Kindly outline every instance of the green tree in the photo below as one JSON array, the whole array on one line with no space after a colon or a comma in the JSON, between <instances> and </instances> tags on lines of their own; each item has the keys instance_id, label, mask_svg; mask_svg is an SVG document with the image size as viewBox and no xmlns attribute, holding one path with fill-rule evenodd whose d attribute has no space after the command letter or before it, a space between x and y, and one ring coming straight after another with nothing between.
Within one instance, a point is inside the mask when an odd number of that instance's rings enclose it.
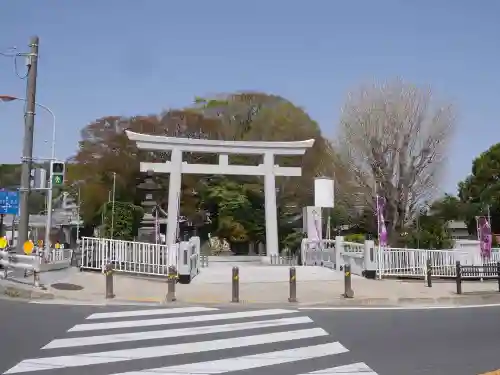
<instances>
[{"instance_id":1,"label":"green tree","mask_svg":"<svg viewBox=\"0 0 500 375\"><path fill-rule=\"evenodd\" d=\"M308 204L313 198L313 178L319 175L333 175L329 142L322 137L319 127L303 110L282 98L261 93L237 93L196 100L194 104L186 108L169 110L157 116L115 117L103 117L83 128L79 152L71 159L72 170L68 174L69 184L75 181L81 181L82 215L85 223L95 226L101 222L100 208L108 201L113 182L112 173L116 172L116 200L138 205L143 198L136 188L140 161L164 161L169 159L168 152L141 152L126 138L125 130L149 134L182 137L195 137L202 136L210 139L241 140L293 141L315 138L315 145L304 157L276 159L276 163L286 166L303 166L303 176L298 178L281 178L277 179L280 237L284 241L296 241L298 221L303 206ZM180 213L192 222L200 223L200 232L218 234L236 243L247 241L265 241L263 180L260 176L228 176L221 178L208 175L198 176L183 175ZM190 163L217 163L215 155L187 153L184 159ZM230 156L231 164L255 165L261 161L246 155ZM157 181L164 189L168 189L168 176L158 176ZM207 214L212 218L212 223L205 223L204 218ZM159 203L165 209L167 202L163 198Z\"/></svg>"},{"instance_id":2,"label":"green tree","mask_svg":"<svg viewBox=\"0 0 500 375\"><path fill-rule=\"evenodd\" d=\"M356 234L350 234L345 236L344 240L348 242L363 243L365 242L366 238L367 237L363 234L359 233L354 233Z\"/></svg>"},{"instance_id":3,"label":"green tree","mask_svg":"<svg viewBox=\"0 0 500 375\"><path fill-rule=\"evenodd\" d=\"M331 174L332 163L328 161L331 155L329 143L322 137L319 127L304 111L281 97L259 93L237 93L227 95L196 99L194 108L208 118L217 119L220 123L212 137L216 139L258 141L294 141L315 138L315 146L302 158L277 158L276 162L286 166L303 166L303 176L299 178L277 178L277 200L279 224L279 232L281 247L297 248L302 237L300 219L303 206L308 204L313 198L313 177ZM262 178L247 176L235 176L230 179L244 186L248 198L251 204L254 220L242 224L247 230L248 240L265 242L264 205ZM255 165L261 161L256 158L243 155L231 156L231 162L246 165Z\"/></svg>"},{"instance_id":4,"label":"green tree","mask_svg":"<svg viewBox=\"0 0 500 375\"><path fill-rule=\"evenodd\" d=\"M115 202L113 211L113 202L109 202L102 206L102 212L104 219L104 237L125 240L132 240L136 236L139 225L144 213L142 207L126 202Z\"/></svg>"},{"instance_id":5,"label":"green tree","mask_svg":"<svg viewBox=\"0 0 500 375\"><path fill-rule=\"evenodd\" d=\"M497 143L473 160L471 173L465 180L459 183L459 195L460 201L466 206L466 216L470 232L475 233L476 229L475 216L488 215L488 207L490 212L492 229L493 233L500 233L500 143Z\"/></svg>"},{"instance_id":6,"label":"green tree","mask_svg":"<svg viewBox=\"0 0 500 375\"><path fill-rule=\"evenodd\" d=\"M208 98L197 98L194 108L207 117L220 121L220 125L214 135L217 139L255 141L296 141L310 139L315 139L315 145L304 156L296 157L278 157L276 162L286 166L302 166L302 177L284 178L279 180L277 187L283 196L287 195L300 209L313 200L313 178L320 176L334 176L334 166L330 144L322 135L319 126L304 110L282 97L260 93L244 92ZM254 165L262 161L248 156L237 156L232 158L232 162ZM245 176L237 176L233 179L246 183L263 183L262 179Z\"/></svg>"},{"instance_id":7,"label":"green tree","mask_svg":"<svg viewBox=\"0 0 500 375\"><path fill-rule=\"evenodd\" d=\"M440 219L445 222L456 220L466 220L467 216L469 212L469 207L457 197L449 194L445 194L443 198L437 200L431 204L430 209L431 215Z\"/></svg>"},{"instance_id":8,"label":"green tree","mask_svg":"<svg viewBox=\"0 0 500 375\"><path fill-rule=\"evenodd\" d=\"M226 239L231 245L231 249L236 252L241 252L240 245L248 242L253 226L252 206L244 186L236 183L226 178L222 177L214 181L201 192L203 203L206 209L211 211L213 234L222 239Z\"/></svg>"},{"instance_id":9,"label":"green tree","mask_svg":"<svg viewBox=\"0 0 500 375\"><path fill-rule=\"evenodd\" d=\"M344 205L336 205L333 209L328 211L330 218L330 224L332 229L338 233L339 233L343 225L348 225L348 226L353 224L354 218L349 211Z\"/></svg>"},{"instance_id":10,"label":"green tree","mask_svg":"<svg viewBox=\"0 0 500 375\"><path fill-rule=\"evenodd\" d=\"M446 225L446 221L436 216L429 215L428 213L423 213L416 217L414 225L403 232L400 238L400 242L404 245L411 248L434 249L451 249L453 246L453 241Z\"/></svg>"}]
</instances>

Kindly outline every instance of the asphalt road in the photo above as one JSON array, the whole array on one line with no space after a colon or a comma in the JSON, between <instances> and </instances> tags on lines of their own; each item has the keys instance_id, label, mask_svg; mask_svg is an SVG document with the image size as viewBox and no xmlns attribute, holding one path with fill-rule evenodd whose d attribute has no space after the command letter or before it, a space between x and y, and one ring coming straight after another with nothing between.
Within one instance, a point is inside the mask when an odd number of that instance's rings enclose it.
<instances>
[{"instance_id":1,"label":"asphalt road","mask_svg":"<svg viewBox=\"0 0 500 375\"><path fill-rule=\"evenodd\" d=\"M380 375L414 375L418 374L435 375L468 375L481 374L500 369L500 307L417 310L393 310L311 311L300 310L310 316L319 325L340 341Z\"/></svg>"},{"instance_id":2,"label":"asphalt road","mask_svg":"<svg viewBox=\"0 0 500 375\"><path fill-rule=\"evenodd\" d=\"M330 370L321 374L378 375L397 375L434 374L472 375L500 369L499 341L500 337L500 307L424 310L351 310L347 311L292 310L289 305L282 308L251 309L241 306L213 309L196 307L182 310L126 306L103 307L91 306L39 305L0 299L0 373L51 374L127 375L176 374L232 374L234 370L240 375L303 375L322 370Z\"/></svg>"}]
</instances>

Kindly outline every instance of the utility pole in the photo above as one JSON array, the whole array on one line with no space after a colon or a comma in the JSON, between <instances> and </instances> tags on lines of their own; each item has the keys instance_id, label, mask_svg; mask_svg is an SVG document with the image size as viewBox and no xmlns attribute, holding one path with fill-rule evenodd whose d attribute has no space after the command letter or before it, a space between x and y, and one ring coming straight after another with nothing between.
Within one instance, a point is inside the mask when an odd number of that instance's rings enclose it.
<instances>
[{"instance_id":1,"label":"utility pole","mask_svg":"<svg viewBox=\"0 0 500 375\"><path fill-rule=\"evenodd\" d=\"M36 95L37 70L39 43L39 38L36 36L31 38L30 45L30 53L27 57L27 64L28 68L26 96L25 123L22 160L20 195L20 216L18 230L18 237L17 246L18 252L22 252L24 242L28 241L29 221L29 209L28 205L30 190L31 171L33 151L34 128Z\"/></svg>"}]
</instances>

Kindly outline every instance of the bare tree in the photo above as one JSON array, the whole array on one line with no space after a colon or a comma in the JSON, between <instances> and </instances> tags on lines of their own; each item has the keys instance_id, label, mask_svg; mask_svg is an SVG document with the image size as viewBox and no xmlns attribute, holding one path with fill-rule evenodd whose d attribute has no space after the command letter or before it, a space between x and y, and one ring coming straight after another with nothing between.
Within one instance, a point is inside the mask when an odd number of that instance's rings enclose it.
<instances>
[{"instance_id":1,"label":"bare tree","mask_svg":"<svg viewBox=\"0 0 500 375\"><path fill-rule=\"evenodd\" d=\"M447 149L454 125L453 111L450 105L438 105L430 90L416 87L398 80L389 84L370 86L349 95L347 103L343 109L335 150L344 175L349 177L339 181L346 200L363 197L367 207L375 210L375 193L384 196L387 201L386 217L390 233L399 232L425 202L433 198L438 191L437 187L442 177L447 153Z\"/></svg>"}]
</instances>

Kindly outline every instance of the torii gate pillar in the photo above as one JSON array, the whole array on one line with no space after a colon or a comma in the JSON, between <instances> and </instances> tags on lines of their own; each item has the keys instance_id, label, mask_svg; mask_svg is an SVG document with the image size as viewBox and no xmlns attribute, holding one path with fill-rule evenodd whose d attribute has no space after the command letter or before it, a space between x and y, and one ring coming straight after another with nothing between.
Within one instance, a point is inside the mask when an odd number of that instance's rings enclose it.
<instances>
[{"instance_id":1,"label":"torii gate pillar","mask_svg":"<svg viewBox=\"0 0 500 375\"><path fill-rule=\"evenodd\" d=\"M126 131L127 137L132 141L136 141L138 149L154 151L171 151L171 160L164 163L141 162L141 172L169 173L168 211L167 223L166 244L170 246L176 243L181 187L181 174L245 175L264 176L265 213L266 223L266 248L268 256L279 255L278 229L276 199L276 187L275 180L276 176L301 176L301 167L281 167L275 164L274 155L303 155L314 143L314 139L294 142L262 142L210 140L155 136ZM204 164L190 164L182 161L183 152L219 154L219 164L208 165ZM228 164L228 154L257 155L263 155L263 163L256 166Z\"/></svg>"}]
</instances>

